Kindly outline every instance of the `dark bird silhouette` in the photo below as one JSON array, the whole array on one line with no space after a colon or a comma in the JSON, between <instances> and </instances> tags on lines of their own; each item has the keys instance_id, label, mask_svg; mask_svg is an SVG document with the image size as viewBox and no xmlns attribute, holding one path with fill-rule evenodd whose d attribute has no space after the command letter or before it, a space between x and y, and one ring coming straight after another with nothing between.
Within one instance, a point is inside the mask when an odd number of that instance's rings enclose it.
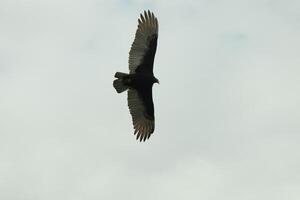
<instances>
[{"instance_id":1,"label":"dark bird silhouette","mask_svg":"<svg viewBox=\"0 0 300 200\"><path fill-rule=\"evenodd\" d=\"M136 136L136 140L144 141L149 138L154 131L155 123L153 99L152 98L152 87L154 83L159 83L158 79L154 77L153 70L153 64L157 46L158 32L158 21L154 14L148 10L148 12L144 11L144 15L141 14L138 20L138 27L136 31L135 38L129 53L129 74L120 72L116 72L115 76L116 80L114 80L113 85L118 93L128 90L128 106L131 114Z\"/></svg>"}]
</instances>

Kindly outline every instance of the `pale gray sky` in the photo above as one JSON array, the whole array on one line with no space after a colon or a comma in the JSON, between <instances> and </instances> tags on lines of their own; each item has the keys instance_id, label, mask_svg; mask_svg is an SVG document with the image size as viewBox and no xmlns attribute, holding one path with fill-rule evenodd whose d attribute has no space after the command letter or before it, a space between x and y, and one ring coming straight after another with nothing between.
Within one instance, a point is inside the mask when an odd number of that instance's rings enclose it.
<instances>
[{"instance_id":1,"label":"pale gray sky","mask_svg":"<svg viewBox=\"0 0 300 200\"><path fill-rule=\"evenodd\" d=\"M300 2L295 0L286 1L280 0L223 1L161 0L150 1L124 0L103 1L99 0L55 0L49 1L27 0L1 0L0 7L0 200L111 200L124 199L165 200L169 199L250 200L300 200L300 67ZM158 18L160 25L159 40L154 71L161 84L154 86L154 98L156 117L156 129L149 141L142 143L135 141L125 93L118 95L112 87L113 75L116 71L128 72L128 52L134 37L139 15L145 9L150 9Z\"/></svg>"}]
</instances>

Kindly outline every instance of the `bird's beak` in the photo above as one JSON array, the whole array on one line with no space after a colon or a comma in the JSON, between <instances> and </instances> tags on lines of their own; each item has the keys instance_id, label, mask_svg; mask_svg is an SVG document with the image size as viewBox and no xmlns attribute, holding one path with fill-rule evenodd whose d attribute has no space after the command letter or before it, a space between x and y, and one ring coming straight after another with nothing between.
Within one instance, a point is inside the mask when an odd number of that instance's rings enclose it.
<instances>
[{"instance_id":1,"label":"bird's beak","mask_svg":"<svg viewBox=\"0 0 300 200\"><path fill-rule=\"evenodd\" d=\"M157 83L160 84L159 80L157 80Z\"/></svg>"}]
</instances>

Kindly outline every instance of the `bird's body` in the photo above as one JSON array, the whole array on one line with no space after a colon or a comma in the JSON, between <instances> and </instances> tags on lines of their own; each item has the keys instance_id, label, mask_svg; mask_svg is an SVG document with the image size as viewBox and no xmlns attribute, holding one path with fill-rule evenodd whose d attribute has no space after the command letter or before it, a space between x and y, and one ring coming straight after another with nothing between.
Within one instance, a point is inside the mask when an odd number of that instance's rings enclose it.
<instances>
[{"instance_id":1,"label":"bird's body","mask_svg":"<svg viewBox=\"0 0 300 200\"><path fill-rule=\"evenodd\" d=\"M155 78L153 74L153 64L157 46L158 30L158 22L153 13L144 11L144 16L140 15L139 23L133 44L129 53L129 69L130 73L128 74L120 72L116 72L115 76L117 79L112 83L118 93L128 90L128 105L132 118L135 131L134 134L137 134L137 138L144 141L149 138L154 131L154 108L152 96L152 87L154 83L159 83L158 79Z\"/></svg>"},{"instance_id":2,"label":"bird's body","mask_svg":"<svg viewBox=\"0 0 300 200\"><path fill-rule=\"evenodd\" d=\"M130 88L138 90L152 89L153 84L156 82L156 78L152 75L145 74L141 73L136 73L138 74L130 74L124 79L124 83L130 87L128 88Z\"/></svg>"}]
</instances>

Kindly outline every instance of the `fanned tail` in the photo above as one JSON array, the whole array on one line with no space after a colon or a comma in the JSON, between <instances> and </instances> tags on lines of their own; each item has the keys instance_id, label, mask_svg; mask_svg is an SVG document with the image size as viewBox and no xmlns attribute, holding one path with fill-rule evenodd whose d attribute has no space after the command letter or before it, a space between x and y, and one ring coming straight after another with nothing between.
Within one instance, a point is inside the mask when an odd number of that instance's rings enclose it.
<instances>
[{"instance_id":1,"label":"fanned tail","mask_svg":"<svg viewBox=\"0 0 300 200\"><path fill-rule=\"evenodd\" d=\"M120 72L116 72L115 77L119 79L114 80L113 85L117 92L120 93L121 93L125 91L128 89L128 85L127 87L123 82L123 78L127 76L128 74Z\"/></svg>"},{"instance_id":2,"label":"fanned tail","mask_svg":"<svg viewBox=\"0 0 300 200\"><path fill-rule=\"evenodd\" d=\"M115 75L116 78L122 78L127 76L128 74L121 72L116 72Z\"/></svg>"}]
</instances>

